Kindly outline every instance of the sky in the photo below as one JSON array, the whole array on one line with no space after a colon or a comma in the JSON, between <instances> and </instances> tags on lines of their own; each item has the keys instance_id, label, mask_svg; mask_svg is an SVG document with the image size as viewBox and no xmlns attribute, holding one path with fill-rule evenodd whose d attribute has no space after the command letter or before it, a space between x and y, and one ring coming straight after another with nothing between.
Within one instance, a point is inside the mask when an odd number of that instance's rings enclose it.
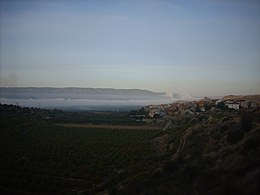
<instances>
[{"instance_id":1,"label":"sky","mask_svg":"<svg viewBox=\"0 0 260 195\"><path fill-rule=\"evenodd\" d=\"M133 88L172 93L186 93L195 96L209 96L235 94L260 94L260 1L256 0L119 0L87 0L83 1L77 0L33 0L0 0L0 83L2 87L72 87L119 88Z\"/></svg>"}]
</instances>

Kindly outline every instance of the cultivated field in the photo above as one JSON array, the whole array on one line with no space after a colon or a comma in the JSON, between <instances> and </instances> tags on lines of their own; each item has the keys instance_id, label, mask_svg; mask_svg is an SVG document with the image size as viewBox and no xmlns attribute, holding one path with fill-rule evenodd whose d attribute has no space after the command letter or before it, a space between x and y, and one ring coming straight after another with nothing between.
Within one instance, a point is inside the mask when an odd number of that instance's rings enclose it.
<instances>
[{"instance_id":1,"label":"cultivated field","mask_svg":"<svg viewBox=\"0 0 260 195\"><path fill-rule=\"evenodd\" d=\"M140 126L120 125L102 125L86 124L57 124L57 126L68 127L84 128L95 129L110 129L133 130L157 130L157 131L162 129L162 128L154 126Z\"/></svg>"},{"instance_id":2,"label":"cultivated field","mask_svg":"<svg viewBox=\"0 0 260 195\"><path fill-rule=\"evenodd\" d=\"M27 118L19 118L20 116L2 117L1 124L0 139L1 145L0 152L1 156L0 163L0 191L7 194L14 193L54 193L63 194L94 193L101 192L107 189L112 190L141 178L136 178L137 174L141 177L155 168L154 158L156 151L151 141L153 136L159 131L152 130L142 127L143 130L123 126L115 126L107 128L107 126L61 125L54 125L37 121L38 120L31 121ZM22 124L30 124L25 126Z\"/></svg>"}]
</instances>

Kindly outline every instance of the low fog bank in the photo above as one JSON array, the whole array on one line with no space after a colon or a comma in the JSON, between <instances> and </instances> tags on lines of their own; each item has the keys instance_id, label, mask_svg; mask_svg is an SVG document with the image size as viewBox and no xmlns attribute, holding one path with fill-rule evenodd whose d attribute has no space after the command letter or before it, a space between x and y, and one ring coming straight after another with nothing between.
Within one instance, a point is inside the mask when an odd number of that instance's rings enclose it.
<instances>
[{"instance_id":1,"label":"low fog bank","mask_svg":"<svg viewBox=\"0 0 260 195\"><path fill-rule=\"evenodd\" d=\"M101 110L122 109L128 109L138 108L146 105L153 104L171 103L172 101L171 99L153 100L105 100L83 99L61 99L63 98L55 99L14 99L0 98L0 102L3 104L9 104L18 105L24 107L46 108L50 108L52 109L56 108L63 109L84 110Z\"/></svg>"},{"instance_id":2,"label":"low fog bank","mask_svg":"<svg viewBox=\"0 0 260 195\"><path fill-rule=\"evenodd\" d=\"M98 110L129 109L138 108L146 105L155 104L165 104L170 103L181 100L193 100L194 98L186 94L176 94L170 95L165 93L159 92L154 92L146 90L134 89L114 89L106 88L108 89L85 88L0 88L0 103L5 104L10 104L17 105L25 107L48 108L54 109L55 108L63 109L80 110Z\"/></svg>"}]
</instances>

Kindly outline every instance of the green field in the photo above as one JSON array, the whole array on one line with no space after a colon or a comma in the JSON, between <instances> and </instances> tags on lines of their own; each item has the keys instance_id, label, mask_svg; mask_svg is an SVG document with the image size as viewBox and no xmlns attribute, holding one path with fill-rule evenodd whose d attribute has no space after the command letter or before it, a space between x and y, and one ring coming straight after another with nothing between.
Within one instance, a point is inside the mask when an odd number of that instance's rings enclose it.
<instances>
[{"instance_id":1,"label":"green field","mask_svg":"<svg viewBox=\"0 0 260 195\"><path fill-rule=\"evenodd\" d=\"M94 193L106 190L112 191L119 187L135 181L137 175L144 175L155 168L154 158L155 156L155 149L151 142L151 138L159 132L152 130L91 129L87 128L63 127L47 123L31 116L21 115L15 113L3 114L1 115L0 150L1 157L0 162L0 191L6 193L57 193L61 194Z\"/></svg>"},{"instance_id":2,"label":"green field","mask_svg":"<svg viewBox=\"0 0 260 195\"><path fill-rule=\"evenodd\" d=\"M1 176L1 182L5 187L2 186L2 190L7 191L15 189L19 192L19 190L31 192L60 192L64 193L84 191L95 192L101 191L107 187L121 182L129 182L124 179L142 172L148 172L152 165L151 160L155 151L149 140L155 133L154 131L97 129L71 128L67 128L40 124L31 127L25 130L21 130L18 126L14 128L1 130L1 160L0 165Z\"/></svg>"}]
</instances>

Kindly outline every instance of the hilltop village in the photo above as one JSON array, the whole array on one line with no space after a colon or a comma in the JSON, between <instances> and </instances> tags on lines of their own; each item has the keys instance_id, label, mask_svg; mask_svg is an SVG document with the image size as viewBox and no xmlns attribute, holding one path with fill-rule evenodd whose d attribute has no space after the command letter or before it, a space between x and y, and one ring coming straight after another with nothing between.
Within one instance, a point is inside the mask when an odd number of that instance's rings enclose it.
<instances>
[{"instance_id":1,"label":"hilltop village","mask_svg":"<svg viewBox=\"0 0 260 195\"><path fill-rule=\"evenodd\" d=\"M189 101L191 102L185 101L175 102L170 104L150 105L146 106L143 108L146 114L147 115L138 115L145 118L142 120L149 122L149 119L167 119L171 118L175 116L186 115L194 115L205 112L209 111L214 112L220 112L224 110L243 110L252 112L260 108L260 95L252 96L241 96L229 95L224 97L220 99L213 99L206 97L197 101Z\"/></svg>"}]
</instances>

